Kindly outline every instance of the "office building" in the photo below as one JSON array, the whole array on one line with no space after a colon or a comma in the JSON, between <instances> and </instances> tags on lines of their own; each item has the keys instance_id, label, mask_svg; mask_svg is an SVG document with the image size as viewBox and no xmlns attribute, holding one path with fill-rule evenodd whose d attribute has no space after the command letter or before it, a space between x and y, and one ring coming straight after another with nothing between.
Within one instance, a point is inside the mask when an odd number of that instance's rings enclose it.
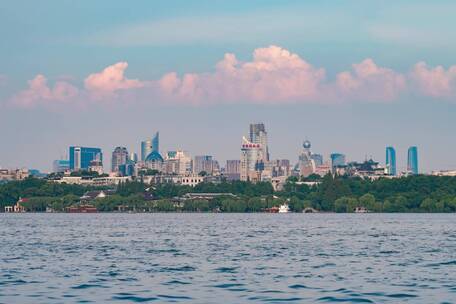
<instances>
[{"instance_id":1,"label":"office building","mask_svg":"<svg viewBox=\"0 0 456 304\"><path fill-rule=\"evenodd\" d=\"M163 171L168 174L187 175L192 173L192 159L190 155L187 151L181 150L174 151L169 151L165 156L163 167Z\"/></svg>"},{"instance_id":2,"label":"office building","mask_svg":"<svg viewBox=\"0 0 456 304\"><path fill-rule=\"evenodd\" d=\"M228 180L239 180L240 178L240 160L227 160L226 163L225 168L224 175L227 179Z\"/></svg>"},{"instance_id":3,"label":"office building","mask_svg":"<svg viewBox=\"0 0 456 304\"><path fill-rule=\"evenodd\" d=\"M152 139L148 139L146 140L141 142L141 161L145 161L148 155L152 152L159 152L159 132L156 132Z\"/></svg>"},{"instance_id":4,"label":"office building","mask_svg":"<svg viewBox=\"0 0 456 304\"><path fill-rule=\"evenodd\" d=\"M265 125L262 123L253 123L255 124L250 124L249 141L252 143L259 144L261 145L262 153L262 161L265 163L269 161L269 157L268 142L267 133L265 129Z\"/></svg>"},{"instance_id":5,"label":"office building","mask_svg":"<svg viewBox=\"0 0 456 304\"><path fill-rule=\"evenodd\" d=\"M338 153L333 153L330 155L331 161L331 167L333 171L334 172L337 167L341 167L346 165L346 158L344 154Z\"/></svg>"},{"instance_id":6,"label":"office building","mask_svg":"<svg viewBox=\"0 0 456 304\"><path fill-rule=\"evenodd\" d=\"M408 151L407 166L407 172L413 174L418 174L418 151L416 146L411 146L413 147L409 147Z\"/></svg>"},{"instance_id":7,"label":"office building","mask_svg":"<svg viewBox=\"0 0 456 304\"><path fill-rule=\"evenodd\" d=\"M126 165L129 159L129 154L126 147L116 147L112 153L112 164L111 171L114 172L119 172L119 166L124 165Z\"/></svg>"},{"instance_id":8,"label":"office building","mask_svg":"<svg viewBox=\"0 0 456 304\"><path fill-rule=\"evenodd\" d=\"M88 170L90 166L91 161L97 160L102 163L103 159L102 155L102 151L100 148L96 148L76 146L70 146L69 149L69 163L71 171Z\"/></svg>"},{"instance_id":9,"label":"office building","mask_svg":"<svg viewBox=\"0 0 456 304\"><path fill-rule=\"evenodd\" d=\"M245 181L257 182L261 180L261 173L264 169L263 154L264 149L262 148L261 144L252 142L243 136L241 148L240 171L240 180Z\"/></svg>"},{"instance_id":10,"label":"office building","mask_svg":"<svg viewBox=\"0 0 456 304\"><path fill-rule=\"evenodd\" d=\"M70 169L70 161L68 160L54 160L53 165L53 172L56 173L60 173L71 170Z\"/></svg>"},{"instance_id":11,"label":"office building","mask_svg":"<svg viewBox=\"0 0 456 304\"><path fill-rule=\"evenodd\" d=\"M310 158L314 161L314 164L316 167L324 165L323 164L323 156L320 154L311 154Z\"/></svg>"},{"instance_id":12,"label":"office building","mask_svg":"<svg viewBox=\"0 0 456 304\"><path fill-rule=\"evenodd\" d=\"M385 161L386 167L386 173L389 175L395 176L396 174L396 153L394 148L392 147L386 147L386 163Z\"/></svg>"},{"instance_id":13,"label":"office building","mask_svg":"<svg viewBox=\"0 0 456 304\"><path fill-rule=\"evenodd\" d=\"M198 175L202 172L204 172L209 175L215 174L213 173L218 170L218 161L214 160L212 156L208 155L202 155L200 156L195 156L193 164L193 173Z\"/></svg>"}]
</instances>

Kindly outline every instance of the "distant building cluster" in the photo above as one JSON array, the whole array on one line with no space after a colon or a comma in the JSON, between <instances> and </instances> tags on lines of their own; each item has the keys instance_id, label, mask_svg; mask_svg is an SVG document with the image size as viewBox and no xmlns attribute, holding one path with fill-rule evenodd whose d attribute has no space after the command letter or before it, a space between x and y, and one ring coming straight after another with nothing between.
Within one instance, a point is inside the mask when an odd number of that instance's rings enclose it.
<instances>
[{"instance_id":1,"label":"distant building cluster","mask_svg":"<svg viewBox=\"0 0 456 304\"><path fill-rule=\"evenodd\" d=\"M157 131L153 136L140 142L140 155L129 151L125 146L115 146L111 156L111 164L109 172L105 172L103 164L103 154L102 149L96 147L70 146L68 152L68 159L60 159L53 162L54 181L77 184L106 185L112 185L128 180L140 178L145 181L151 183L168 182L192 186L202 182L217 182L223 180L236 180L256 182L262 181L271 182L276 189L281 187L286 181L288 177L293 176L304 179L314 176L325 176L327 173L373 179L384 177L390 178L419 173L418 160L418 150L416 146L409 147L407 154L407 168L405 172L398 172L396 161L396 152L393 146L386 147L385 165L368 158L362 162L348 161L345 154L338 152L331 153L326 161L322 154L312 152L312 145L309 140L305 140L294 164L289 159L271 159L268 141L268 133L264 123L252 123L249 127L248 136L242 136L239 159L229 159L223 166L211 155L205 154L192 157L188 151L181 149L171 150L164 152L160 150L160 135ZM36 170L19 169L15 170L0 169L0 181L21 180L31 175L38 176L42 173ZM437 175L453 175L455 171L432 172Z\"/></svg>"}]
</instances>

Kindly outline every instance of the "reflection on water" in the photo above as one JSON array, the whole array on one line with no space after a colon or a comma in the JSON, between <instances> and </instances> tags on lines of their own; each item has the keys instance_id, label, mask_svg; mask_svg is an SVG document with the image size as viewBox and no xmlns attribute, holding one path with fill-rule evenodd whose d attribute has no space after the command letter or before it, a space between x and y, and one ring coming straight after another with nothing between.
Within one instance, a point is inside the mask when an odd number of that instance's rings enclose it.
<instances>
[{"instance_id":1,"label":"reflection on water","mask_svg":"<svg viewBox=\"0 0 456 304\"><path fill-rule=\"evenodd\" d=\"M452 303L456 298L456 215L432 214L239 214L0 214L0 253L1 261L0 284L0 303L20 303L159 302L230 303L253 302L277 303L281 302L364 303L381 302L398 303Z\"/></svg>"}]
</instances>

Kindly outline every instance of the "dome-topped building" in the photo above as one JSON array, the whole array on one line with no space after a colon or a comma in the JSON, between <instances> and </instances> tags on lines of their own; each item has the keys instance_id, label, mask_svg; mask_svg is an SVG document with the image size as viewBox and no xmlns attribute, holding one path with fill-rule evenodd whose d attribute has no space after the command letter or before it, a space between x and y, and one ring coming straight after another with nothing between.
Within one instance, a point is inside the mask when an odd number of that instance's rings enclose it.
<instances>
[{"instance_id":1,"label":"dome-topped building","mask_svg":"<svg viewBox=\"0 0 456 304\"><path fill-rule=\"evenodd\" d=\"M311 142L309 140L305 140L303 144L303 147L306 149L310 149L311 147Z\"/></svg>"}]
</instances>

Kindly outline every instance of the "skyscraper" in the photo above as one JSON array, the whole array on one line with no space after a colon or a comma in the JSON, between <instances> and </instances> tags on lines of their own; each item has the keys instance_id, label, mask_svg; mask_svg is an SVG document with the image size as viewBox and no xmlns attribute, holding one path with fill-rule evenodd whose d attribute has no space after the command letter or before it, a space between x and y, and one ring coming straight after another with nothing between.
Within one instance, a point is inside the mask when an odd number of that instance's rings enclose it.
<instances>
[{"instance_id":1,"label":"skyscraper","mask_svg":"<svg viewBox=\"0 0 456 304\"><path fill-rule=\"evenodd\" d=\"M249 181L256 182L261 180L261 172L264 168L263 157L263 150L261 144L252 142L243 136L241 148L240 171L240 180L245 181Z\"/></svg>"},{"instance_id":2,"label":"skyscraper","mask_svg":"<svg viewBox=\"0 0 456 304\"><path fill-rule=\"evenodd\" d=\"M346 158L344 154L338 153L333 153L330 155L331 161L331 167L333 171L334 171L336 167L341 166L345 166L346 162Z\"/></svg>"},{"instance_id":3,"label":"skyscraper","mask_svg":"<svg viewBox=\"0 0 456 304\"><path fill-rule=\"evenodd\" d=\"M159 132L156 132L152 139L152 151L159 152Z\"/></svg>"},{"instance_id":4,"label":"skyscraper","mask_svg":"<svg viewBox=\"0 0 456 304\"><path fill-rule=\"evenodd\" d=\"M193 166L193 172L194 174L198 174L204 171L205 172L209 175L213 173L216 161L214 160L212 156L208 155L202 155L198 156L195 156Z\"/></svg>"},{"instance_id":5,"label":"skyscraper","mask_svg":"<svg viewBox=\"0 0 456 304\"><path fill-rule=\"evenodd\" d=\"M323 165L323 156L320 154L311 154L310 158L313 160L316 167Z\"/></svg>"},{"instance_id":6,"label":"skyscraper","mask_svg":"<svg viewBox=\"0 0 456 304\"><path fill-rule=\"evenodd\" d=\"M144 141L141 142L141 161L145 161L148 155L152 152L159 152L159 132L156 132L152 139L148 139Z\"/></svg>"},{"instance_id":7,"label":"skyscraper","mask_svg":"<svg viewBox=\"0 0 456 304\"><path fill-rule=\"evenodd\" d=\"M239 180L240 178L240 160L227 160L226 163L225 167L225 171L224 173L228 180Z\"/></svg>"},{"instance_id":8,"label":"skyscraper","mask_svg":"<svg viewBox=\"0 0 456 304\"><path fill-rule=\"evenodd\" d=\"M83 170L88 170L90 165L91 161L96 160L102 163L103 158L102 157L102 150L99 148L95 148L75 146L69 147L69 152L70 170L74 171Z\"/></svg>"},{"instance_id":9,"label":"skyscraper","mask_svg":"<svg viewBox=\"0 0 456 304\"><path fill-rule=\"evenodd\" d=\"M387 174L395 176L396 174L396 156L395 149L392 147L386 147L386 163L385 161L386 167L386 172Z\"/></svg>"},{"instance_id":10,"label":"skyscraper","mask_svg":"<svg viewBox=\"0 0 456 304\"><path fill-rule=\"evenodd\" d=\"M299 156L299 175L305 177L307 177L313 173L315 169L315 165L313 160L311 157L311 150L310 152L311 145L310 141L306 140L303 144L303 149L300 155Z\"/></svg>"},{"instance_id":11,"label":"skyscraper","mask_svg":"<svg viewBox=\"0 0 456 304\"><path fill-rule=\"evenodd\" d=\"M141 142L141 161L145 161L147 157L152 151L152 140L146 140Z\"/></svg>"},{"instance_id":12,"label":"skyscraper","mask_svg":"<svg viewBox=\"0 0 456 304\"><path fill-rule=\"evenodd\" d=\"M112 153L112 172L119 172L119 167L123 165L126 165L128 160L129 155L126 147L116 147Z\"/></svg>"},{"instance_id":13,"label":"skyscraper","mask_svg":"<svg viewBox=\"0 0 456 304\"><path fill-rule=\"evenodd\" d=\"M418 154L417 147L415 146L411 146L410 148L409 146L408 152L407 169L408 173L414 174L418 174Z\"/></svg>"},{"instance_id":14,"label":"skyscraper","mask_svg":"<svg viewBox=\"0 0 456 304\"><path fill-rule=\"evenodd\" d=\"M251 143L260 144L263 152L263 159L261 159L265 162L269 162L269 155L268 144L267 133L265 129L265 125L262 123L253 123L255 124L250 124L250 136L249 140Z\"/></svg>"}]
</instances>

